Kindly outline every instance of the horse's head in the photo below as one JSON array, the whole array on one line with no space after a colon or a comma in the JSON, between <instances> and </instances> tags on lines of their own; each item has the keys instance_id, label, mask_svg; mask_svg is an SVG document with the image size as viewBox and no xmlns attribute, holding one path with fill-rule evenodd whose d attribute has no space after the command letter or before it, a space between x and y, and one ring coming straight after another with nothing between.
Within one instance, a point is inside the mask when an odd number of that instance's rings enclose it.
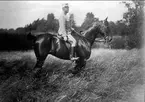
<instances>
[{"instance_id":1,"label":"horse's head","mask_svg":"<svg viewBox=\"0 0 145 102\"><path fill-rule=\"evenodd\" d=\"M105 20L101 21L97 22L99 21L93 23L93 27L96 31L96 35L98 35L99 33L102 37L103 35L103 37L105 41L106 42L110 42L112 39L112 35L110 39L109 37L110 31L108 20L107 22L108 16ZM96 36L96 37L97 37L98 36Z\"/></svg>"}]
</instances>

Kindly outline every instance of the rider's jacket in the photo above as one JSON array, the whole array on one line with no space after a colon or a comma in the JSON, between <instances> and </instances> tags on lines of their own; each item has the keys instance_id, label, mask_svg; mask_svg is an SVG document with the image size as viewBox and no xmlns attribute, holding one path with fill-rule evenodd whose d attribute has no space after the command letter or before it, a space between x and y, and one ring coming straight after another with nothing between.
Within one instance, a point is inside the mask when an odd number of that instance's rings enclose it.
<instances>
[{"instance_id":1,"label":"rider's jacket","mask_svg":"<svg viewBox=\"0 0 145 102\"><path fill-rule=\"evenodd\" d=\"M70 29L69 20L69 14L66 14L65 16L64 12L62 12L59 18L59 28L58 33L63 36L66 36L69 29Z\"/></svg>"}]
</instances>

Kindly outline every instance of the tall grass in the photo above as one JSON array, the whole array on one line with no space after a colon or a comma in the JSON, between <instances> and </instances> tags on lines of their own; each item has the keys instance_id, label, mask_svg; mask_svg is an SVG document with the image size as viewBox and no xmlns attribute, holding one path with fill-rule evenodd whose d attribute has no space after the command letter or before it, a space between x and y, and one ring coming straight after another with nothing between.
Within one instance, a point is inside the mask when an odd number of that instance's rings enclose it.
<instances>
[{"instance_id":1,"label":"tall grass","mask_svg":"<svg viewBox=\"0 0 145 102\"><path fill-rule=\"evenodd\" d=\"M142 51L135 49L129 51L127 50L119 50L97 49L93 49L90 59L87 62L86 68L81 72L80 76L71 77L67 72L69 69L73 68L74 64L69 61L65 60L61 60L53 56L49 55L46 60L43 67L41 79L37 80L33 79L32 75L34 64L35 66L36 59L33 51L25 52L2 52L0 55L1 56L0 61L0 101L3 102L127 102L133 102L133 100L137 102L143 102L143 91L141 91L143 88L143 74L144 72L143 67ZM140 99L139 101L138 96Z\"/></svg>"}]
</instances>

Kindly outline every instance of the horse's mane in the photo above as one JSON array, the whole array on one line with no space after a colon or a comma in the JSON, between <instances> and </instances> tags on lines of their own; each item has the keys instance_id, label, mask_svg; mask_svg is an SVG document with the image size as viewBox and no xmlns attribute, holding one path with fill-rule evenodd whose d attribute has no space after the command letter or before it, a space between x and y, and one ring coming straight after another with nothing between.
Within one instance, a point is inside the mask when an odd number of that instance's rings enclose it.
<instances>
[{"instance_id":1,"label":"horse's mane","mask_svg":"<svg viewBox=\"0 0 145 102\"><path fill-rule=\"evenodd\" d=\"M102 21L98 21L94 23L93 23L91 27L87 29L84 33L84 35L97 28L101 28L104 27L104 26Z\"/></svg>"},{"instance_id":2,"label":"horse's mane","mask_svg":"<svg viewBox=\"0 0 145 102\"><path fill-rule=\"evenodd\" d=\"M85 37L78 32L74 30L73 32L72 30L72 34L75 35L79 36L80 37Z\"/></svg>"}]
</instances>

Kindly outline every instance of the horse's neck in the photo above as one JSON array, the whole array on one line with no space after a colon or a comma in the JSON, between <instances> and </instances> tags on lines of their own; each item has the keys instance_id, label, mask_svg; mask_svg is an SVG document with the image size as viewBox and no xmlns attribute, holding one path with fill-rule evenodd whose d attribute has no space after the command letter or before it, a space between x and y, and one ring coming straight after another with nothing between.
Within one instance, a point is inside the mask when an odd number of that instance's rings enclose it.
<instances>
[{"instance_id":1,"label":"horse's neck","mask_svg":"<svg viewBox=\"0 0 145 102\"><path fill-rule=\"evenodd\" d=\"M89 42L91 46L92 46L96 38L96 36L94 32L94 30L92 30L90 31L85 33L84 37L85 35L85 37Z\"/></svg>"}]
</instances>

